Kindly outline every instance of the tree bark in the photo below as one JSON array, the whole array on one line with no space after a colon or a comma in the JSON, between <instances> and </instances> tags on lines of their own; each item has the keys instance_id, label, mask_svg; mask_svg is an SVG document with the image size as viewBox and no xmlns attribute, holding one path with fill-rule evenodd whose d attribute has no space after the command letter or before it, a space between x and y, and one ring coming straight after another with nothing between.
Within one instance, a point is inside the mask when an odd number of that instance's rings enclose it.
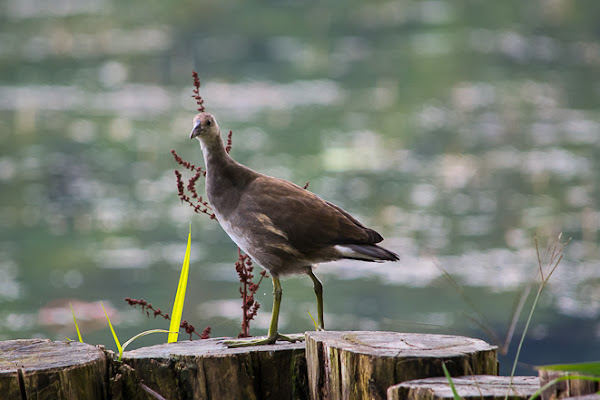
<instances>
[{"instance_id":1,"label":"tree bark","mask_svg":"<svg viewBox=\"0 0 600 400\"><path fill-rule=\"evenodd\" d=\"M542 400L553 400L571 397L594 394L600 390L600 383L596 381L574 379L570 379L558 382L546 390L542 394ZM541 386L545 385L554 379L565 376L573 376L575 377L581 375L577 373L565 371L561 371L539 370L539 377Z\"/></svg>"},{"instance_id":2,"label":"tree bark","mask_svg":"<svg viewBox=\"0 0 600 400\"><path fill-rule=\"evenodd\" d=\"M476 339L456 336L387 332L367 332L320 331L306 333L306 353L311 399L385 399L387 395L387 388L401 382L428 377L443 376L442 362L453 376L481 374L494 375L498 374L497 347Z\"/></svg>"},{"instance_id":3,"label":"tree bark","mask_svg":"<svg viewBox=\"0 0 600 400\"><path fill-rule=\"evenodd\" d=\"M278 399L309 399L304 343L289 343L279 342L275 345L235 348L227 348L222 342L223 338L217 338L151 346L123 353L123 362L133 368L140 379L149 387L167 399Z\"/></svg>"},{"instance_id":4,"label":"tree bark","mask_svg":"<svg viewBox=\"0 0 600 400\"><path fill-rule=\"evenodd\" d=\"M0 342L0 397L8 399L33 399L74 400L79 399L102 400L107 398L107 362L105 353L101 349L88 344L76 342L54 342L43 339L32 339L30 340L12 340Z\"/></svg>"}]
</instances>

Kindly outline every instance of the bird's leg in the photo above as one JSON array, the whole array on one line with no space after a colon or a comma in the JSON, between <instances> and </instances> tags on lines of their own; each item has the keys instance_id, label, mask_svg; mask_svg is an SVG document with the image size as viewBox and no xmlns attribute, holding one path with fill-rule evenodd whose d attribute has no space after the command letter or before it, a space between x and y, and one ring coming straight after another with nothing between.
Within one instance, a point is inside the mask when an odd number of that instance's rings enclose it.
<instances>
[{"instance_id":1,"label":"bird's leg","mask_svg":"<svg viewBox=\"0 0 600 400\"><path fill-rule=\"evenodd\" d=\"M324 330L323 305L323 289L322 284L315 274L313 272L311 267L308 272L309 277L312 278L314 291L317 299L318 323L317 330Z\"/></svg>"},{"instance_id":2,"label":"bird's leg","mask_svg":"<svg viewBox=\"0 0 600 400\"><path fill-rule=\"evenodd\" d=\"M278 340L293 342L304 340L304 335L293 335L285 336L278 333L278 322L280 306L282 295L282 290L280 282L278 278L272 275L273 289L273 305L270 325L267 338L263 339L251 339L231 340L223 342L229 347L241 347L259 345L273 344Z\"/></svg>"},{"instance_id":3,"label":"bird's leg","mask_svg":"<svg viewBox=\"0 0 600 400\"><path fill-rule=\"evenodd\" d=\"M278 321L281 301L282 295L282 290L281 285L279 279L272 275L273 291L273 304L272 311L271 320L269 328L267 340L271 341L272 344L276 341L278 333Z\"/></svg>"}]
</instances>

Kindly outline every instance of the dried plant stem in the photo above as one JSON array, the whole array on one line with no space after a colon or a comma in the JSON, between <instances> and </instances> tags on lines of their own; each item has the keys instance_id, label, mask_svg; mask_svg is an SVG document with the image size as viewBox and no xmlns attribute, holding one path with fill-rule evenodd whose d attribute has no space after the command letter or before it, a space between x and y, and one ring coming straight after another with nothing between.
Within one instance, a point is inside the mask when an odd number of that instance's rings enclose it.
<instances>
[{"instance_id":1,"label":"dried plant stem","mask_svg":"<svg viewBox=\"0 0 600 400\"><path fill-rule=\"evenodd\" d=\"M521 294L517 305L512 314L512 317L505 337L505 341L502 349L503 354L507 353L515 331L520 316L531 291L531 285L529 284Z\"/></svg>"},{"instance_id":2,"label":"dried plant stem","mask_svg":"<svg viewBox=\"0 0 600 400\"><path fill-rule=\"evenodd\" d=\"M541 279L537 292L532 304L517 350L510 375L509 390L512 385L514 376L524 341L536 307L541 294L553 273L554 273L563 257L563 251L565 247L570 241L570 239L563 243L561 241L562 233L558 235L557 240L550 244L546 254L550 253L546 267L547 273L545 273L542 260L540 256L537 235L535 238L535 244L539 271ZM504 400L508 399L508 390L507 394Z\"/></svg>"},{"instance_id":3,"label":"dried plant stem","mask_svg":"<svg viewBox=\"0 0 600 400\"><path fill-rule=\"evenodd\" d=\"M260 307L260 303L255 300L254 296L263 280L266 275L266 271L262 270L260 273L261 277L256 285L252 280L254 278L252 261L249 256L242 254L240 249L238 247L238 260L235 264L236 271L238 274L240 282L240 296L242 299L242 308L243 314L241 330L237 338L243 338L251 336L249 331L250 327L250 322L256 315Z\"/></svg>"},{"instance_id":4,"label":"dried plant stem","mask_svg":"<svg viewBox=\"0 0 600 400\"><path fill-rule=\"evenodd\" d=\"M167 320L171 319L169 314L164 312L159 308L155 309L152 304L148 302L143 299L134 299L127 296L124 300L132 307L140 306L143 312L145 312L149 319L151 310L153 314L154 319L158 316L162 317ZM208 339L210 335L211 331L211 327L207 326L203 331L201 335L196 331L194 326L185 320L180 323L180 328L184 329L186 333L190 335L190 341L192 338L192 334L196 334L200 339Z\"/></svg>"},{"instance_id":5,"label":"dried plant stem","mask_svg":"<svg viewBox=\"0 0 600 400\"><path fill-rule=\"evenodd\" d=\"M203 104L204 100L202 98L199 93L200 85L200 80L197 72L193 70L192 74L193 78L193 87L194 85L193 93L192 97L196 100L198 106L197 110L200 112L204 112L205 108Z\"/></svg>"}]
</instances>

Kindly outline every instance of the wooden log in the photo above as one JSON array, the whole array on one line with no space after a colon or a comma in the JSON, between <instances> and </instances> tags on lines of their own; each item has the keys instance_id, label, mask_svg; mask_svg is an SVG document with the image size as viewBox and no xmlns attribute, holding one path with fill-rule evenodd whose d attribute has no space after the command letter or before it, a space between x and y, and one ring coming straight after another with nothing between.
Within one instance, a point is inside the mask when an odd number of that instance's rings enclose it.
<instances>
[{"instance_id":1,"label":"wooden log","mask_svg":"<svg viewBox=\"0 0 600 400\"><path fill-rule=\"evenodd\" d=\"M384 398L387 387L399 382L417 378L442 375L441 363L445 362L452 375L471 373L497 374L496 348L481 341L463 337L382 332L309 332L306 356L303 343L278 343L274 345L230 349L224 346L221 339L191 341L147 347L125 353L123 362L115 361L112 354L96 347L76 342L51 342L47 340L20 340L0 342L0 398L57 399L154 399L162 397L172 399L308 399L311 390L314 398Z\"/></svg>"},{"instance_id":2,"label":"wooden log","mask_svg":"<svg viewBox=\"0 0 600 400\"><path fill-rule=\"evenodd\" d=\"M555 384L543 392L541 396L542 400L553 400L586 395L597 393L600 389L600 383L594 381L574 379L570 379L555 383ZM582 375L574 372L564 371L539 370L540 385L543 386L557 378L565 376L574 376L574 377Z\"/></svg>"},{"instance_id":3,"label":"wooden log","mask_svg":"<svg viewBox=\"0 0 600 400\"><path fill-rule=\"evenodd\" d=\"M304 343L295 343L279 342L275 345L234 348L227 348L222 342L223 338L180 342L151 346L123 353L123 362L133 368L143 383L167 399L278 399L309 399ZM136 384L123 384L127 387L134 387Z\"/></svg>"},{"instance_id":4,"label":"wooden log","mask_svg":"<svg viewBox=\"0 0 600 400\"><path fill-rule=\"evenodd\" d=\"M30 340L12 340L0 342L0 397L8 399L38 399L69 400L82 399L99 400L107 398L107 362L105 353L101 349L88 344L76 342L54 342L42 339L32 339Z\"/></svg>"},{"instance_id":5,"label":"wooden log","mask_svg":"<svg viewBox=\"0 0 600 400\"><path fill-rule=\"evenodd\" d=\"M498 375L497 348L477 339L457 336L389 332L360 332L321 331L306 333L306 353L311 399L385 399L387 395L387 388L401 382L428 377L443 376L442 362L445 362L448 369L453 376L470 375Z\"/></svg>"},{"instance_id":6,"label":"wooden log","mask_svg":"<svg viewBox=\"0 0 600 400\"><path fill-rule=\"evenodd\" d=\"M538 376L522 376L514 377L511 382L510 377L503 377L486 375L456 377L452 379L458 394L462 399L483 400L525 400L532 396L540 387ZM445 377L414 380L391 386L387 391L387 400L453 400L453 394L450 385Z\"/></svg>"}]
</instances>

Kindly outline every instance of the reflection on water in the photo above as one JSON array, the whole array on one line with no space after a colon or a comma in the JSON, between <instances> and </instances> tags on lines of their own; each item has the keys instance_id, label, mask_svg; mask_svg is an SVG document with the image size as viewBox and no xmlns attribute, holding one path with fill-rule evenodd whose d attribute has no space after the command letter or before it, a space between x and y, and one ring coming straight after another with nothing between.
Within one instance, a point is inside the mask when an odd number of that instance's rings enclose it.
<instances>
[{"instance_id":1,"label":"reflection on water","mask_svg":"<svg viewBox=\"0 0 600 400\"><path fill-rule=\"evenodd\" d=\"M600 227L600 122L596 79L600 58L593 4L577 8L570 3L541 0L517 6L501 2L462 8L435 1L351 4L342 12L324 5L238 3L236 15L228 15L227 5L213 4L213 16L175 0L164 5L132 2L115 6L101 0L45 2L8 0L0 36L0 339L37 336L60 338L75 336L64 306L76 303L79 320L97 315L86 307L101 299L112 301L114 318L123 338L161 324L120 303L125 296L145 299L165 309L171 304L183 255L188 222L193 221L192 277L185 317L200 329L211 324L216 335L237 335L237 279L232 266L237 257L234 246L214 222L197 215L177 200L171 148L190 161L201 162L199 147L187 139L195 107L191 96L191 69L199 70L207 109L215 113L224 129L234 131L234 157L258 170L296 182L348 210L383 234L387 246L402 255L399 263L378 265L356 262L335 262L317 269L325 284L327 324L331 329L386 329L470 334L493 340L464 314L481 313L492 331L506 331L512 308L525 287L539 280L534 234L542 248L560 233L572 240L542 299L523 361L529 363L584 361L600 344L600 256L598 231ZM312 326L306 310L315 310L309 282L301 276L284 281L283 329L301 331ZM111 344L110 333L94 322L83 337L89 342ZM270 308L270 285L265 282L257 294L263 310ZM257 335L267 326L268 312L261 313L255 324ZM464 288L461 296L445 277L445 271Z\"/></svg>"}]
</instances>

